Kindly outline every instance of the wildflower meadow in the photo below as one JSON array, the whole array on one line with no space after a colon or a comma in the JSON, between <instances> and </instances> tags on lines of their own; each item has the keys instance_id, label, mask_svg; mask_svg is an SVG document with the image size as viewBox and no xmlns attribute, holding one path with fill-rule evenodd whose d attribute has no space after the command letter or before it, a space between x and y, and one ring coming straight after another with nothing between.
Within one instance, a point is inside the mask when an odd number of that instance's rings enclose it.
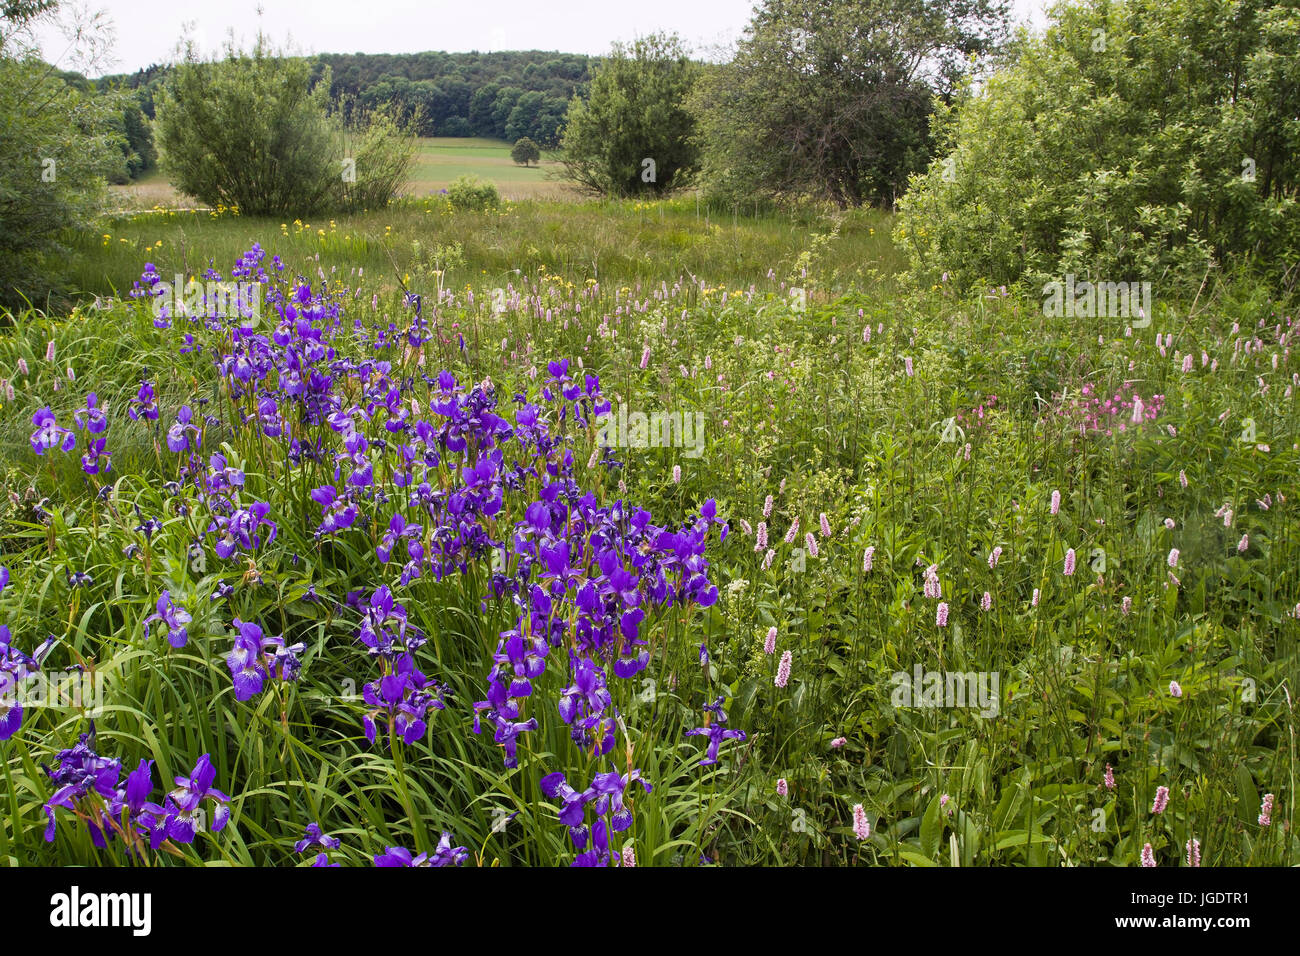
<instances>
[{"instance_id":1,"label":"wildflower meadow","mask_svg":"<svg viewBox=\"0 0 1300 956\"><path fill-rule=\"evenodd\" d=\"M129 292L105 310L19 316L4 343L5 391L6 462L4 613L6 805L0 853L12 862L291 865L1142 864L1230 864L1291 864L1297 546L1292 528L1298 452L1292 314L1268 302L1217 303L1195 318L1164 312L1146 329L1044 317L1011 297L838 293L822 287L815 266L729 288L686 276L620 284L520 273L498 288L411 275L406 289L324 254L286 259L257 244L206 279L250 282L258 295L229 311L152 293L168 266L149 260Z\"/></svg>"},{"instance_id":2,"label":"wildflower meadow","mask_svg":"<svg viewBox=\"0 0 1300 956\"><path fill-rule=\"evenodd\" d=\"M57 233L61 294L18 283L0 315L0 865L117 868L244 867L1288 867L1298 865L1296 700L1300 670L1300 314L1282 246L1295 206L1294 183L1272 196L1267 237L1202 241L1200 206L1143 206L1140 226L1070 233L1072 210L1141 202L1143 193L1065 197L1055 233L1012 202L989 213L967 162L971 124L937 104L929 167L888 169L911 192L897 204L874 168L830 188L805 179L739 200L694 187L692 176L768 184L781 173L662 151L624 167L592 155L617 71L664 60L665 90L724 80L660 40L615 52L580 85L562 137L563 71L588 70L553 58L523 71L550 92L514 90L508 128L545 132L546 163L603 195L501 196L491 183L462 181L430 195L371 193L349 179L315 190L304 158L290 212L246 170L239 204L205 200L218 167L189 155L214 139L185 98L209 80L191 55L157 96L163 167L194 207L107 210ZM285 112L311 149L363 176L386 155L386 189L402 181L402 114L324 114L325 83ZM1016 70L1051 65L1097 10L1082 0L1055 18L1058 44L1027 45ZM254 58L229 56L224 101L271 90L261 40ZM991 111L1018 74L1002 73L963 109ZM310 61L289 59L279 96L314 83ZM736 55L762 77L764 18ZM455 129L489 122L501 79ZM765 96L721 85L718 101L753 110ZM1124 165L1125 189L1156 188L1184 172L1144 178ZM1009 248L1024 275L1005 281L992 263ZM846 41L828 27L790 50ZM1238 239L1265 262L1230 258ZM682 93L673 110L711 109ZM1087 180L1099 195L1120 172Z\"/></svg>"}]
</instances>

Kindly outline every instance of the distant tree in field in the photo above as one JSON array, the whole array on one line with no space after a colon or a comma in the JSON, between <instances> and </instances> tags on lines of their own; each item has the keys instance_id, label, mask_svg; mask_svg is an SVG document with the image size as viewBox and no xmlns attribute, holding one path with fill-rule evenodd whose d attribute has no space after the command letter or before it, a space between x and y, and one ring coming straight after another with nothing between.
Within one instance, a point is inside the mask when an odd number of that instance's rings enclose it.
<instances>
[{"instance_id":1,"label":"distant tree in field","mask_svg":"<svg viewBox=\"0 0 1300 956\"><path fill-rule=\"evenodd\" d=\"M612 53L595 69L587 99L576 97L570 102L563 140L564 162L568 178L592 192L616 196L666 193L689 184L699 167L695 120L686 102L701 71L676 36L658 34L634 41L630 46L615 44Z\"/></svg>"},{"instance_id":2,"label":"distant tree in field","mask_svg":"<svg viewBox=\"0 0 1300 956\"><path fill-rule=\"evenodd\" d=\"M52 0L8 0L0 4L0 306L21 307L24 297L34 302L57 290L68 251L60 240L68 229L89 226L106 190L106 177L124 169L120 124L126 97L111 91L100 95L80 74L62 73L36 56L29 30L56 10Z\"/></svg>"},{"instance_id":3,"label":"distant tree in field","mask_svg":"<svg viewBox=\"0 0 1300 956\"><path fill-rule=\"evenodd\" d=\"M329 73L313 84L310 60L277 53L260 34L250 55L228 47L223 61L201 63L191 47L157 98L157 141L176 188L209 204L235 206L248 215L309 215L327 210L382 207L404 182L414 157L414 142L407 130L421 123L421 113L397 115L383 107L349 104L350 124L328 110Z\"/></svg>"},{"instance_id":4,"label":"distant tree in field","mask_svg":"<svg viewBox=\"0 0 1300 956\"><path fill-rule=\"evenodd\" d=\"M709 69L694 98L705 146L704 177L708 191L725 200L811 196L845 207L871 202L888 206L902 192L909 173L925 167L932 152L928 124L933 96L949 97L975 58L995 52L1006 33L1007 0L766 0L757 7L731 62Z\"/></svg>"},{"instance_id":5,"label":"distant tree in field","mask_svg":"<svg viewBox=\"0 0 1300 956\"><path fill-rule=\"evenodd\" d=\"M516 141L510 154L515 163L526 166L533 162L539 162L541 155L540 150L535 142L526 136Z\"/></svg>"}]
</instances>

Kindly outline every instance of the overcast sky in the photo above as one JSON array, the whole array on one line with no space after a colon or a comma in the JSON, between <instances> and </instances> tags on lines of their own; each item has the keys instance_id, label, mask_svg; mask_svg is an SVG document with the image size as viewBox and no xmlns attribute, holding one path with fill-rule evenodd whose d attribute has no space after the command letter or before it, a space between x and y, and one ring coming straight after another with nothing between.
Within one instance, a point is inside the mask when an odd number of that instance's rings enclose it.
<instances>
[{"instance_id":1,"label":"overcast sky","mask_svg":"<svg viewBox=\"0 0 1300 956\"><path fill-rule=\"evenodd\" d=\"M188 30L205 52L217 52L230 28L246 47L257 32L259 4L263 29L280 44L290 39L297 51L308 53L404 53L434 50L450 52L535 49L601 55L613 42L660 30L677 33L698 50L736 39L749 19L753 0L453 0L177 0L88 0L86 9L105 11L116 30L109 64L90 73L128 73L155 63L173 60L178 39ZM39 34L43 54L65 68L78 68L65 53L68 43L55 28L43 28ZM1017 19L1042 28L1047 0L1012 0Z\"/></svg>"}]
</instances>

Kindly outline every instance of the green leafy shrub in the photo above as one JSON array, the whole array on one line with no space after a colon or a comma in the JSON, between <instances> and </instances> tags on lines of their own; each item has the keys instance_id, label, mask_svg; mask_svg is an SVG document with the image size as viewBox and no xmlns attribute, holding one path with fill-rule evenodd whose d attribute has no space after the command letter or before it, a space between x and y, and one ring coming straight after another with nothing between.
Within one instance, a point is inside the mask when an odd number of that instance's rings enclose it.
<instances>
[{"instance_id":1,"label":"green leafy shrub","mask_svg":"<svg viewBox=\"0 0 1300 956\"><path fill-rule=\"evenodd\" d=\"M313 83L310 60L278 54L260 35L250 55L228 46L223 62L200 62L191 47L157 100L158 143L177 187L210 205L235 206L245 215L311 215L319 212L383 206L404 183L414 156L414 143L393 115L379 110L368 117L354 110L346 127L340 115L328 113L329 75Z\"/></svg>"},{"instance_id":2,"label":"green leafy shrub","mask_svg":"<svg viewBox=\"0 0 1300 956\"><path fill-rule=\"evenodd\" d=\"M20 307L25 297L33 301L58 288L68 251L62 240L66 229L88 226L99 208L105 189L105 178L123 167L121 140L113 125L120 122L121 98L115 95L96 96L87 84L75 82L77 75L62 75L19 44L17 34L30 19L53 7L49 4L20 5L0 8L0 306Z\"/></svg>"},{"instance_id":3,"label":"green leafy shrub","mask_svg":"<svg viewBox=\"0 0 1300 956\"><path fill-rule=\"evenodd\" d=\"M456 210L483 211L497 208L501 198L495 185L471 175L464 175L453 181L448 188L447 195L451 206Z\"/></svg>"},{"instance_id":4,"label":"green leafy shrub","mask_svg":"<svg viewBox=\"0 0 1300 956\"><path fill-rule=\"evenodd\" d=\"M1300 121L1294 108L1300 73L1300 18L1294 6L1257 0L1176 0L1172 2L1087 0L1056 7L1046 37L1023 40L1018 60L951 108L939 107L933 127L941 148L926 174L913 179L896 235L920 280L933 284L945 273L959 285L1039 283L1071 272L1084 278L1151 281L1165 288L1198 284L1214 264L1274 269L1277 280L1300 249Z\"/></svg>"},{"instance_id":5,"label":"green leafy shrub","mask_svg":"<svg viewBox=\"0 0 1300 956\"><path fill-rule=\"evenodd\" d=\"M587 99L574 98L569 108L563 142L566 176L589 192L611 196L662 195L689 184L699 168L700 157L696 138L696 119L686 104L699 74L699 65L690 60L678 37L657 35L635 41L629 48L618 44L596 70Z\"/></svg>"}]
</instances>

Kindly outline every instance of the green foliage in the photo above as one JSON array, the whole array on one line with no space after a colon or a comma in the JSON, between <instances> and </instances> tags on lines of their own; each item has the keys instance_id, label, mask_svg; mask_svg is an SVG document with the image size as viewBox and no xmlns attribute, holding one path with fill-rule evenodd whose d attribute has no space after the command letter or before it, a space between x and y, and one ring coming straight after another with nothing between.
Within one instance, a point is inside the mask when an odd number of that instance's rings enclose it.
<instances>
[{"instance_id":1,"label":"green foliage","mask_svg":"<svg viewBox=\"0 0 1300 956\"><path fill-rule=\"evenodd\" d=\"M137 96L129 94L124 98L121 114L113 123L115 130L119 130L122 137L121 148L125 163L125 169L112 177L110 181L120 185L137 178L157 165L157 154L149 122L144 114Z\"/></svg>"},{"instance_id":2,"label":"green foliage","mask_svg":"<svg viewBox=\"0 0 1300 956\"><path fill-rule=\"evenodd\" d=\"M808 222L771 224L785 246L756 245L743 221L703 254L730 267L727 246L743 250L745 272L726 285L685 280L668 247L694 213L682 202L632 228L631 203L577 206L507 222L481 239L484 217L422 207L393 226L422 243L404 262L413 288L465 333L408 354L401 342L391 352L394 379L449 368L462 382L491 379L500 396L538 389L547 357L576 356L632 409L697 411L705 416L702 454L678 447L616 448L621 469L578 469L592 493L636 503L667 522L714 496L731 533L708 551L718 604L656 635L648 684L611 680L635 760L657 789L637 796L630 842L641 865L747 864L1134 865L1148 841L1162 867L1180 864L1190 838L1201 842L1205 865L1293 865L1300 860L1292 779L1299 554L1290 523L1300 419L1282 392L1297 364L1279 337L1295 307L1245 286L1208 288L1191 323L1163 319L1125 339L1103 323L1044 318L1031 300L851 288L831 271L868 254L860 212L836 229ZM107 708L96 720L103 748L129 766L146 757L165 781L209 751L235 804L231 826L157 860L160 865L294 863L288 848L312 820L344 840L336 861L359 866L393 842L422 850L446 827L485 864L568 864L574 853L535 781L575 753L552 712L508 772L490 738L469 729L500 629L514 625L514 608L480 604L482 580L423 578L397 594L430 640L419 661L453 692L425 736L407 748L369 747L360 731L361 685L368 677L351 610L330 611L349 591L375 588L374 541L367 530L325 546L311 534L321 512L306 492L333 479L330 461L290 463L255 431L205 424L205 454L219 450L248 476L243 494L271 503L280 534L255 562L193 562L189 549L206 516L182 513L164 487L180 463L161 443L171 414L200 397L218 421L253 413L256 394L236 398L215 383L208 352L178 354L181 330L158 331L147 308L118 302L107 314L23 315L0 343L0 368L30 367L0 411L0 562L14 574L0 609L19 649L56 635L49 670L89 660L104 677ZM118 859L119 843L101 853L63 810L55 844L41 838L50 786L38 766L87 727L82 710L35 707L0 754L8 797L0 814L0 862L101 863ZM359 245L335 245L309 230L265 243L289 262L352 278L343 318L386 327L402 300ZM302 680L236 703L224 661L235 615L309 644ZM26 444L32 410L49 404L64 424L93 387L110 410L114 471L98 484L78 471L80 451L37 459ZM895 704L894 674L925 670L1000 673L999 713ZM166 275L199 248L221 254L247 242L248 221L148 216L128 229L165 245L148 253ZM600 283L532 268L519 275L487 256L505 236L579 235L602 260ZM1167 399L1157 419L1137 428L1080 431L1068 399L1087 383L1107 396L1133 379ZM660 229L663 241L639 290L605 277L600 216L617 236ZM719 695L748 740L725 743L718 766L699 768L698 705ZM193 615L188 647L176 651L141 626L164 588ZM122 411L145 375L156 383L163 420L133 423ZM942 629L920 579L935 563L952 616ZM770 565L753 540L768 494ZM1278 796L1271 827L1256 822L1263 793ZM793 272L809 295L796 309L782 279ZM553 694L564 673L550 662L537 694ZM851 831L856 803L873 825L865 842ZM508 280L517 294L497 313L491 290ZM781 652L794 660L785 689L772 680ZM595 441L576 429L574 459L586 462ZM1157 786L1171 789L1168 809L1150 812ZM163 525L146 539L134 506ZM1258 424L1258 444L1239 440L1245 417ZM550 263L592 258L547 247ZM945 440L942 422L961 413L956 441ZM210 600L219 583L236 588L230 604ZM1065 549L1078 551L1077 574L1062 574ZM776 655L762 652L767 628L777 628ZM1184 375L1177 352L1197 355L1196 370ZM1153 343L1156 333L1177 338L1168 356ZM520 815L495 831L499 807ZM1229 502L1232 528L1214 513Z\"/></svg>"},{"instance_id":3,"label":"green foliage","mask_svg":"<svg viewBox=\"0 0 1300 956\"><path fill-rule=\"evenodd\" d=\"M1005 33L1006 3L1001 0L839 0L771 0L759 6L731 62L709 68L694 97L705 152L704 179L708 193L725 202L746 202L756 195L775 198L812 197L846 207L866 202L891 206L911 173L923 168L930 158L929 114L932 95L946 96L976 57L993 53Z\"/></svg>"},{"instance_id":4,"label":"green foliage","mask_svg":"<svg viewBox=\"0 0 1300 956\"><path fill-rule=\"evenodd\" d=\"M535 142L524 136L516 141L511 151L511 158L516 164L525 165L539 161L541 157L540 149Z\"/></svg>"},{"instance_id":5,"label":"green foliage","mask_svg":"<svg viewBox=\"0 0 1300 956\"><path fill-rule=\"evenodd\" d=\"M547 147L558 146L558 132L570 98L584 87L593 58L575 54L544 53L539 51L510 51L493 53L323 54L311 58L313 83L327 78L330 100L350 121L353 106L367 112L388 110L400 125L412 124L416 135L513 139L526 135ZM154 116L154 95L174 71L172 66L153 65L136 73L107 76L98 81L102 89L119 83L138 93L145 115ZM519 99L527 93L537 93L514 118L514 135L506 130Z\"/></svg>"},{"instance_id":6,"label":"green foliage","mask_svg":"<svg viewBox=\"0 0 1300 956\"><path fill-rule=\"evenodd\" d=\"M279 55L260 34L250 55L229 47L222 62L200 62L191 48L157 99L158 143L177 188L213 206L236 206L244 215L295 216L385 205L405 180L414 159L415 144L404 128L404 120L385 109L372 114L353 109L347 119L328 113L328 78L313 85L309 60Z\"/></svg>"},{"instance_id":7,"label":"green foliage","mask_svg":"<svg viewBox=\"0 0 1300 956\"><path fill-rule=\"evenodd\" d=\"M0 22L0 306L18 306L25 296L33 301L58 288L66 260L65 229L88 226L103 198L106 177L122 166L119 126L122 98L115 95L97 96L75 81L80 77L63 75L18 45L13 34L32 18L54 5L33 0L6 4Z\"/></svg>"},{"instance_id":8,"label":"green foliage","mask_svg":"<svg viewBox=\"0 0 1300 956\"><path fill-rule=\"evenodd\" d=\"M451 208L461 211L484 211L497 208L500 202L500 198L496 185L471 175L459 177L448 186L447 195Z\"/></svg>"},{"instance_id":9,"label":"green foliage","mask_svg":"<svg viewBox=\"0 0 1300 956\"><path fill-rule=\"evenodd\" d=\"M535 91L522 93L509 113L504 127L505 139L510 140L535 137L539 142L549 146L557 146L565 117L566 103Z\"/></svg>"},{"instance_id":10,"label":"green foliage","mask_svg":"<svg viewBox=\"0 0 1300 956\"><path fill-rule=\"evenodd\" d=\"M938 157L904 199L898 235L921 282L935 283L944 272L961 287L980 283L1037 285L1069 274L1108 281L1152 281L1158 295L1180 288L1194 290L1212 268L1242 265L1263 270L1277 283L1300 254L1300 121L1294 109L1300 84L1300 14L1293 3L1215 0L1089 0L1057 7L1045 38L1023 38L1018 59L937 119Z\"/></svg>"},{"instance_id":11,"label":"green foliage","mask_svg":"<svg viewBox=\"0 0 1300 956\"><path fill-rule=\"evenodd\" d=\"M382 108L370 114L354 110L346 121L339 113L330 117L336 128L336 137L343 159L351 161L349 167L354 176L339 175L335 208L347 211L385 208L409 179L418 149L417 141L409 132L410 126L403 126L389 109Z\"/></svg>"},{"instance_id":12,"label":"green foliage","mask_svg":"<svg viewBox=\"0 0 1300 956\"><path fill-rule=\"evenodd\" d=\"M695 118L685 105L701 69L689 59L678 37L658 34L634 41L630 46L615 45L610 56L597 66L587 99L576 98L570 103L563 143L566 175L581 187L593 193L613 196L662 195L690 184L699 166L699 153L695 138Z\"/></svg>"}]
</instances>

